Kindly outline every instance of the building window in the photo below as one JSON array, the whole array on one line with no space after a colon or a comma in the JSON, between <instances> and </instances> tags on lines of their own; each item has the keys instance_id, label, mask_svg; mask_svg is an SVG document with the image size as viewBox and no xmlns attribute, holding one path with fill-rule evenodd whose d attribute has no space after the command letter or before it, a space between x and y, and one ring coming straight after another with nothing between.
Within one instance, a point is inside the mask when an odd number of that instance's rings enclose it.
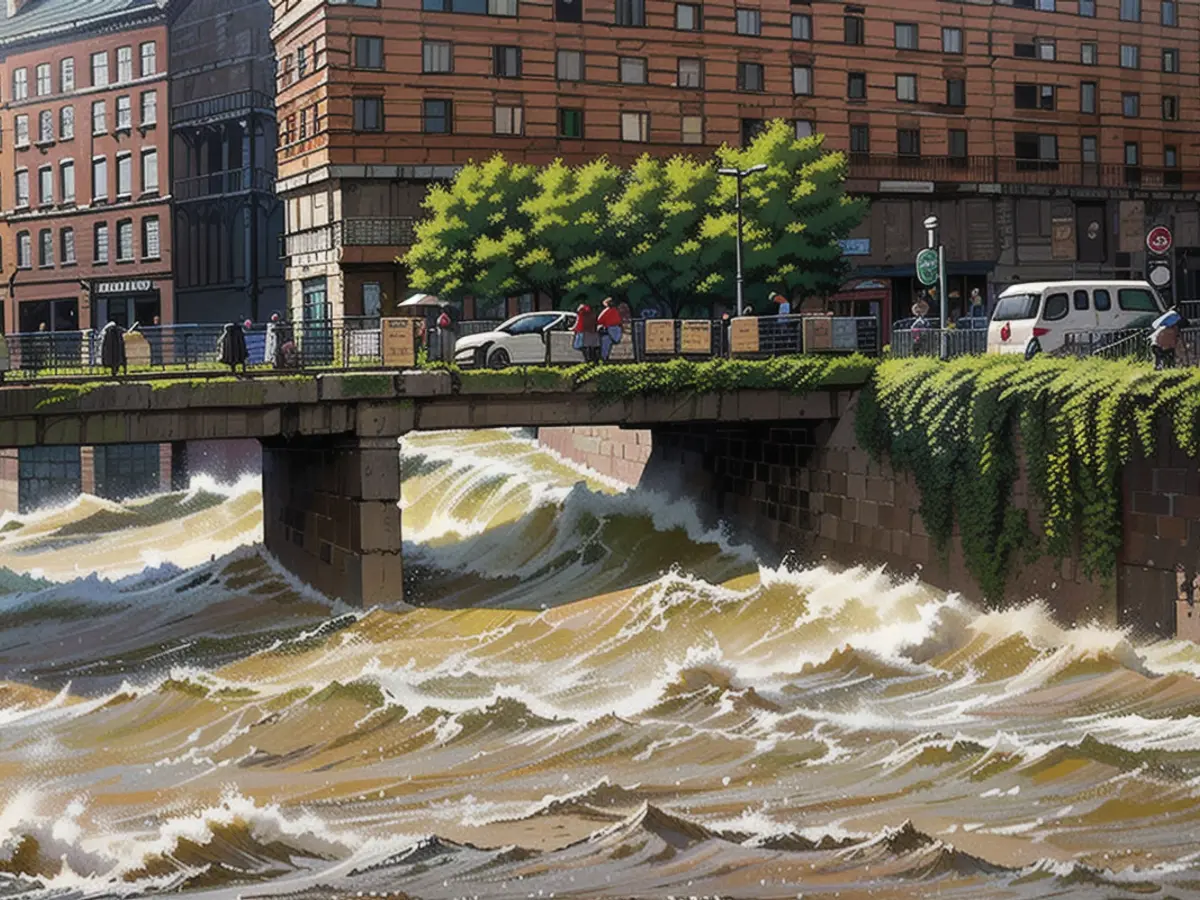
<instances>
[{"instance_id":1,"label":"building window","mask_svg":"<svg viewBox=\"0 0 1200 900\"><path fill-rule=\"evenodd\" d=\"M864 154L869 153L870 148L869 133L869 126L862 124L855 124L850 126L850 151L853 153L860 153Z\"/></svg>"},{"instance_id":2,"label":"building window","mask_svg":"<svg viewBox=\"0 0 1200 900\"><path fill-rule=\"evenodd\" d=\"M691 116L683 116L681 120L681 143L691 145L698 145L703 144L704 140L703 129L703 116L693 115Z\"/></svg>"},{"instance_id":3,"label":"building window","mask_svg":"<svg viewBox=\"0 0 1200 900\"><path fill-rule=\"evenodd\" d=\"M1079 0L1078 12L1081 17L1096 17L1096 4L1095 0Z\"/></svg>"},{"instance_id":4,"label":"building window","mask_svg":"<svg viewBox=\"0 0 1200 900\"><path fill-rule=\"evenodd\" d=\"M808 66L793 66L792 71L793 95L812 95L813 91L813 77L812 68Z\"/></svg>"},{"instance_id":5,"label":"building window","mask_svg":"<svg viewBox=\"0 0 1200 900\"><path fill-rule=\"evenodd\" d=\"M584 68L584 60L582 51L572 50L559 50L557 54L556 70L558 80L578 82L583 80Z\"/></svg>"},{"instance_id":6,"label":"building window","mask_svg":"<svg viewBox=\"0 0 1200 900\"><path fill-rule=\"evenodd\" d=\"M1019 133L1014 136L1014 154L1018 160L1028 160L1036 162L1054 162L1058 160L1057 147L1057 138L1053 135L1024 134Z\"/></svg>"},{"instance_id":7,"label":"building window","mask_svg":"<svg viewBox=\"0 0 1200 900\"><path fill-rule=\"evenodd\" d=\"M65 160L60 163L60 196L61 202L65 204L74 203L75 199L75 170L73 160Z\"/></svg>"},{"instance_id":8,"label":"building window","mask_svg":"<svg viewBox=\"0 0 1200 900\"><path fill-rule=\"evenodd\" d=\"M950 79L946 81L946 105L952 107L965 107L966 103L966 97L965 80L961 79Z\"/></svg>"},{"instance_id":9,"label":"building window","mask_svg":"<svg viewBox=\"0 0 1200 900\"><path fill-rule=\"evenodd\" d=\"M27 115L21 114L14 117L14 142L16 147L28 147L30 142L29 131L29 121Z\"/></svg>"},{"instance_id":10,"label":"building window","mask_svg":"<svg viewBox=\"0 0 1200 900\"><path fill-rule=\"evenodd\" d=\"M103 87L109 85L109 64L107 52L99 52L91 54L91 86L96 87Z\"/></svg>"},{"instance_id":11,"label":"building window","mask_svg":"<svg viewBox=\"0 0 1200 900\"><path fill-rule=\"evenodd\" d=\"M681 4L676 5L676 14L675 21L677 30L692 31L698 31L702 29L702 21L701 6L694 4Z\"/></svg>"},{"instance_id":12,"label":"building window","mask_svg":"<svg viewBox=\"0 0 1200 900\"><path fill-rule=\"evenodd\" d=\"M1168 145L1164 147L1164 168L1174 168L1178 167L1178 152L1176 147Z\"/></svg>"},{"instance_id":13,"label":"building window","mask_svg":"<svg viewBox=\"0 0 1200 900\"><path fill-rule=\"evenodd\" d=\"M517 78L521 76L521 48L514 46L495 46L493 50L493 73L495 77Z\"/></svg>"},{"instance_id":14,"label":"building window","mask_svg":"<svg viewBox=\"0 0 1200 900\"><path fill-rule=\"evenodd\" d=\"M361 97L353 99L353 126L355 131L364 132L377 132L383 130L382 99L377 97Z\"/></svg>"},{"instance_id":15,"label":"building window","mask_svg":"<svg viewBox=\"0 0 1200 900\"><path fill-rule=\"evenodd\" d=\"M132 194L132 158L129 152L117 155L117 199L128 199Z\"/></svg>"},{"instance_id":16,"label":"building window","mask_svg":"<svg viewBox=\"0 0 1200 900\"><path fill-rule=\"evenodd\" d=\"M107 223L100 223L94 226L94 261L97 263L107 263L109 260L109 233Z\"/></svg>"},{"instance_id":17,"label":"building window","mask_svg":"<svg viewBox=\"0 0 1200 900\"><path fill-rule=\"evenodd\" d=\"M51 110L44 110L39 113L39 142L45 144L53 142L54 138L54 131L53 114Z\"/></svg>"},{"instance_id":18,"label":"building window","mask_svg":"<svg viewBox=\"0 0 1200 900\"><path fill-rule=\"evenodd\" d=\"M1135 45L1126 45L1124 44L1120 46L1120 67L1124 68L1135 69L1140 68L1140 56L1139 47Z\"/></svg>"},{"instance_id":19,"label":"building window","mask_svg":"<svg viewBox=\"0 0 1200 900\"><path fill-rule=\"evenodd\" d=\"M918 49L918 25L910 23L896 23L894 27L894 36L895 48L900 49L914 50Z\"/></svg>"},{"instance_id":20,"label":"building window","mask_svg":"<svg viewBox=\"0 0 1200 900\"><path fill-rule=\"evenodd\" d=\"M142 248L143 258L150 259L158 259L161 254L160 244L159 221L157 217L147 217L142 219Z\"/></svg>"},{"instance_id":21,"label":"building window","mask_svg":"<svg viewBox=\"0 0 1200 900\"><path fill-rule=\"evenodd\" d=\"M308 68L307 45L300 45L296 51L296 64L297 78L302 79L307 75Z\"/></svg>"},{"instance_id":22,"label":"building window","mask_svg":"<svg viewBox=\"0 0 1200 900\"><path fill-rule=\"evenodd\" d=\"M1141 0L1120 0L1119 11L1119 16L1122 21L1141 22Z\"/></svg>"},{"instance_id":23,"label":"building window","mask_svg":"<svg viewBox=\"0 0 1200 900\"><path fill-rule=\"evenodd\" d=\"M1130 166L1135 166L1139 165L1140 154L1139 149L1139 145L1135 142L1126 142L1124 146L1124 157L1125 165Z\"/></svg>"},{"instance_id":24,"label":"building window","mask_svg":"<svg viewBox=\"0 0 1200 900\"><path fill-rule=\"evenodd\" d=\"M70 92L75 90L75 76L74 59L69 57L60 61L60 90L64 93Z\"/></svg>"},{"instance_id":25,"label":"building window","mask_svg":"<svg viewBox=\"0 0 1200 900\"><path fill-rule=\"evenodd\" d=\"M18 268L24 269L28 269L32 267L32 243L30 233L26 231L18 232L17 239L17 262Z\"/></svg>"},{"instance_id":26,"label":"building window","mask_svg":"<svg viewBox=\"0 0 1200 900\"><path fill-rule=\"evenodd\" d=\"M133 80L133 68L132 47L120 47L117 51L117 77L118 83L124 83Z\"/></svg>"},{"instance_id":27,"label":"building window","mask_svg":"<svg viewBox=\"0 0 1200 900\"><path fill-rule=\"evenodd\" d=\"M803 140L812 137L816 132L815 125L811 120L805 119L798 119L794 121L794 135L797 140Z\"/></svg>"},{"instance_id":28,"label":"building window","mask_svg":"<svg viewBox=\"0 0 1200 900\"><path fill-rule=\"evenodd\" d=\"M71 265L76 263L75 233L73 228L63 228L60 234L61 254L61 260L63 265Z\"/></svg>"},{"instance_id":29,"label":"building window","mask_svg":"<svg viewBox=\"0 0 1200 900\"><path fill-rule=\"evenodd\" d=\"M452 52L450 43L441 41L423 41L423 73L450 73L452 69Z\"/></svg>"},{"instance_id":30,"label":"building window","mask_svg":"<svg viewBox=\"0 0 1200 900\"><path fill-rule=\"evenodd\" d=\"M104 101L95 101L92 105L92 118L93 134L98 135L107 133L106 120L106 110Z\"/></svg>"},{"instance_id":31,"label":"building window","mask_svg":"<svg viewBox=\"0 0 1200 900\"><path fill-rule=\"evenodd\" d=\"M48 165L40 167L38 172L39 206L49 206L53 204L54 200L53 181L53 167Z\"/></svg>"},{"instance_id":32,"label":"building window","mask_svg":"<svg viewBox=\"0 0 1200 900\"><path fill-rule=\"evenodd\" d=\"M130 219L117 222L117 236L118 240L117 253L117 262L134 260L134 246L133 223Z\"/></svg>"},{"instance_id":33,"label":"building window","mask_svg":"<svg viewBox=\"0 0 1200 900\"><path fill-rule=\"evenodd\" d=\"M757 36L761 35L761 13L759 9L738 8L736 11L736 32L741 35L746 35Z\"/></svg>"},{"instance_id":34,"label":"building window","mask_svg":"<svg viewBox=\"0 0 1200 900\"><path fill-rule=\"evenodd\" d=\"M1098 139L1094 136L1084 136L1081 141L1081 158L1083 162L1093 164L1098 162Z\"/></svg>"},{"instance_id":35,"label":"building window","mask_svg":"<svg viewBox=\"0 0 1200 900\"><path fill-rule=\"evenodd\" d=\"M39 231L39 267L44 268L52 267L54 263L53 252L53 234L51 229L43 229Z\"/></svg>"},{"instance_id":36,"label":"building window","mask_svg":"<svg viewBox=\"0 0 1200 900\"><path fill-rule=\"evenodd\" d=\"M61 109L59 113L59 126L60 140L69 140L74 138L74 108L71 106L66 106Z\"/></svg>"},{"instance_id":37,"label":"building window","mask_svg":"<svg viewBox=\"0 0 1200 900\"><path fill-rule=\"evenodd\" d=\"M645 5L644 0L616 0L615 17L615 23L619 26L642 27L645 23Z\"/></svg>"},{"instance_id":38,"label":"building window","mask_svg":"<svg viewBox=\"0 0 1200 900\"><path fill-rule=\"evenodd\" d=\"M1046 61L1054 61L1056 58L1056 43L1054 39L1042 38L1035 39L1035 45L1037 53L1037 58Z\"/></svg>"},{"instance_id":39,"label":"building window","mask_svg":"<svg viewBox=\"0 0 1200 900\"><path fill-rule=\"evenodd\" d=\"M15 172L15 202L16 208L21 209L28 208L30 204L30 195L29 174L28 170L20 169Z\"/></svg>"},{"instance_id":40,"label":"building window","mask_svg":"<svg viewBox=\"0 0 1200 900\"><path fill-rule=\"evenodd\" d=\"M519 106L506 106L496 105L494 109L494 133L498 135L512 135L517 136L523 134L523 108Z\"/></svg>"},{"instance_id":41,"label":"building window","mask_svg":"<svg viewBox=\"0 0 1200 900\"><path fill-rule=\"evenodd\" d=\"M516 17L518 13L517 0L488 0L487 5L487 11L488 15L504 17Z\"/></svg>"},{"instance_id":42,"label":"building window","mask_svg":"<svg viewBox=\"0 0 1200 900\"><path fill-rule=\"evenodd\" d=\"M847 95L849 99L861 100L866 98L866 75L862 72L848 72L847 91Z\"/></svg>"},{"instance_id":43,"label":"building window","mask_svg":"<svg viewBox=\"0 0 1200 900\"><path fill-rule=\"evenodd\" d=\"M157 120L157 91L153 91L142 92L140 100L140 120L142 126L155 125Z\"/></svg>"},{"instance_id":44,"label":"building window","mask_svg":"<svg viewBox=\"0 0 1200 900\"><path fill-rule=\"evenodd\" d=\"M93 197L93 201L107 201L108 195L108 187L107 183L108 175L107 159L103 158L97 158L92 161L92 175Z\"/></svg>"},{"instance_id":45,"label":"building window","mask_svg":"<svg viewBox=\"0 0 1200 900\"><path fill-rule=\"evenodd\" d=\"M739 62L737 72L737 85L739 91L754 92L761 92L764 88L764 68L762 64L756 63L747 63Z\"/></svg>"},{"instance_id":46,"label":"building window","mask_svg":"<svg viewBox=\"0 0 1200 900\"><path fill-rule=\"evenodd\" d=\"M645 112L621 112L621 140L628 142L646 143L649 139L649 114Z\"/></svg>"},{"instance_id":47,"label":"building window","mask_svg":"<svg viewBox=\"0 0 1200 900\"><path fill-rule=\"evenodd\" d=\"M1137 118L1140 114L1140 94L1136 93L1123 93L1122 100L1123 115L1127 118Z\"/></svg>"},{"instance_id":48,"label":"building window","mask_svg":"<svg viewBox=\"0 0 1200 900\"><path fill-rule=\"evenodd\" d=\"M896 100L903 102L917 102L917 80L914 74L896 75Z\"/></svg>"},{"instance_id":49,"label":"building window","mask_svg":"<svg viewBox=\"0 0 1200 900\"><path fill-rule=\"evenodd\" d=\"M849 15L844 17L844 43L851 45L861 45L865 43L865 23L862 17Z\"/></svg>"},{"instance_id":50,"label":"building window","mask_svg":"<svg viewBox=\"0 0 1200 900\"><path fill-rule=\"evenodd\" d=\"M741 139L743 147L750 145L753 141L765 128L765 123L763 119L759 118L743 118L741 121Z\"/></svg>"},{"instance_id":51,"label":"building window","mask_svg":"<svg viewBox=\"0 0 1200 900\"><path fill-rule=\"evenodd\" d=\"M577 23L582 21L582 4L581 0L555 0L555 20L563 22L573 22Z\"/></svg>"},{"instance_id":52,"label":"building window","mask_svg":"<svg viewBox=\"0 0 1200 900\"><path fill-rule=\"evenodd\" d=\"M967 131L959 129L951 129L948 133L948 154L951 158L958 159L964 159L968 156L967 149Z\"/></svg>"},{"instance_id":53,"label":"building window","mask_svg":"<svg viewBox=\"0 0 1200 900\"><path fill-rule=\"evenodd\" d=\"M430 100L423 100L423 132L428 133L452 133L452 100Z\"/></svg>"},{"instance_id":54,"label":"building window","mask_svg":"<svg viewBox=\"0 0 1200 900\"><path fill-rule=\"evenodd\" d=\"M1095 82L1083 82L1080 86L1080 112L1087 114L1095 114L1097 110L1097 86Z\"/></svg>"},{"instance_id":55,"label":"building window","mask_svg":"<svg viewBox=\"0 0 1200 900\"><path fill-rule=\"evenodd\" d=\"M159 192L159 174L157 154L157 149L147 149L142 151L141 164L142 190L143 194L155 193Z\"/></svg>"},{"instance_id":56,"label":"building window","mask_svg":"<svg viewBox=\"0 0 1200 900\"><path fill-rule=\"evenodd\" d=\"M703 67L701 59L689 58L680 58L677 64L677 86L683 88L701 88L703 83Z\"/></svg>"},{"instance_id":57,"label":"building window","mask_svg":"<svg viewBox=\"0 0 1200 900\"><path fill-rule=\"evenodd\" d=\"M902 156L920 156L920 133L919 129L898 129L897 134L897 138L898 154Z\"/></svg>"},{"instance_id":58,"label":"building window","mask_svg":"<svg viewBox=\"0 0 1200 900\"><path fill-rule=\"evenodd\" d=\"M1169 27L1176 27L1178 24L1176 0L1163 0L1161 7L1161 25Z\"/></svg>"},{"instance_id":59,"label":"building window","mask_svg":"<svg viewBox=\"0 0 1200 900\"><path fill-rule=\"evenodd\" d=\"M1177 121L1179 118L1179 100L1178 96L1172 95L1164 95L1162 99L1162 119L1168 121Z\"/></svg>"},{"instance_id":60,"label":"building window","mask_svg":"<svg viewBox=\"0 0 1200 900\"><path fill-rule=\"evenodd\" d=\"M630 84L645 84L647 80L647 67L645 58L627 57L619 57L619 79L621 83Z\"/></svg>"},{"instance_id":61,"label":"building window","mask_svg":"<svg viewBox=\"0 0 1200 900\"><path fill-rule=\"evenodd\" d=\"M132 129L132 100L129 95L117 96L116 105L116 131L128 131Z\"/></svg>"},{"instance_id":62,"label":"building window","mask_svg":"<svg viewBox=\"0 0 1200 900\"><path fill-rule=\"evenodd\" d=\"M559 123L559 137L577 139L583 137L583 113L581 109L560 108L558 117Z\"/></svg>"},{"instance_id":63,"label":"building window","mask_svg":"<svg viewBox=\"0 0 1200 900\"><path fill-rule=\"evenodd\" d=\"M145 42L140 45L140 73L141 77L146 77L154 75L157 71L156 58L156 44L153 42Z\"/></svg>"},{"instance_id":64,"label":"building window","mask_svg":"<svg viewBox=\"0 0 1200 900\"><path fill-rule=\"evenodd\" d=\"M28 74L27 69L22 67L14 70L13 75L13 101L19 101L27 99L28 95Z\"/></svg>"},{"instance_id":65,"label":"building window","mask_svg":"<svg viewBox=\"0 0 1200 900\"><path fill-rule=\"evenodd\" d=\"M36 68L36 92L37 96L45 96L52 93L52 88L51 67L49 63L39 64Z\"/></svg>"},{"instance_id":66,"label":"building window","mask_svg":"<svg viewBox=\"0 0 1200 900\"><path fill-rule=\"evenodd\" d=\"M1085 42L1081 44L1081 63L1085 65L1097 65L1098 61L1098 44L1091 42Z\"/></svg>"},{"instance_id":67,"label":"building window","mask_svg":"<svg viewBox=\"0 0 1200 900\"><path fill-rule=\"evenodd\" d=\"M356 68L378 70L383 68L383 57L382 38L371 36L355 36L354 41L354 63Z\"/></svg>"},{"instance_id":68,"label":"building window","mask_svg":"<svg viewBox=\"0 0 1200 900\"><path fill-rule=\"evenodd\" d=\"M1178 49L1164 49L1162 55L1162 66L1163 72L1170 73L1179 73L1179 53Z\"/></svg>"},{"instance_id":69,"label":"building window","mask_svg":"<svg viewBox=\"0 0 1200 900\"><path fill-rule=\"evenodd\" d=\"M791 31L793 40L804 41L812 41L812 17L808 14L793 14L791 17Z\"/></svg>"},{"instance_id":70,"label":"building window","mask_svg":"<svg viewBox=\"0 0 1200 900\"><path fill-rule=\"evenodd\" d=\"M959 28L942 28L942 52L950 54L963 54L963 31Z\"/></svg>"}]
</instances>

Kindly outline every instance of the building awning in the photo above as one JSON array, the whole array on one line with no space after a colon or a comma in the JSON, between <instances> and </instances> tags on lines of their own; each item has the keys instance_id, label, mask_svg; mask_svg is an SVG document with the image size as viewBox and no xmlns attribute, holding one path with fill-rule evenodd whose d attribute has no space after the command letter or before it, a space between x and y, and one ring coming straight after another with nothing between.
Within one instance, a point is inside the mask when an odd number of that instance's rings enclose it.
<instances>
[{"instance_id":1,"label":"building awning","mask_svg":"<svg viewBox=\"0 0 1200 900\"><path fill-rule=\"evenodd\" d=\"M854 276L861 278L910 278L916 276L915 264L895 266L872 266L854 267ZM947 276L984 276L990 274L994 269L997 263L990 261L960 262L946 261Z\"/></svg>"}]
</instances>

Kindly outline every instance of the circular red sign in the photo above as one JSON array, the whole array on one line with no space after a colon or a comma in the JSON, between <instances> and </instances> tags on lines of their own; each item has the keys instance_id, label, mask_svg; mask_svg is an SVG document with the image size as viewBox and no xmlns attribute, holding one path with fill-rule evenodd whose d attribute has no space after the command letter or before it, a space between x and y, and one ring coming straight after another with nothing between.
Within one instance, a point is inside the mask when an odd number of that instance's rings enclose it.
<instances>
[{"instance_id":1,"label":"circular red sign","mask_svg":"<svg viewBox=\"0 0 1200 900\"><path fill-rule=\"evenodd\" d=\"M1171 231L1165 226L1156 226L1149 231L1146 240L1146 246L1153 253L1159 255L1164 255L1169 252L1173 244L1173 237Z\"/></svg>"}]
</instances>

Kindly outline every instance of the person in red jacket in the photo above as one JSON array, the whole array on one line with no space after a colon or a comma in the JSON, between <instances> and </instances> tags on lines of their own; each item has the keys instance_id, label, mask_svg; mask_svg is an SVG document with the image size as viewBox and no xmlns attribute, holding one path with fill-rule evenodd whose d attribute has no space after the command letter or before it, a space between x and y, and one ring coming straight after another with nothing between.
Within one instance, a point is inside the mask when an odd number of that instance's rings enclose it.
<instances>
[{"instance_id":1,"label":"person in red jacket","mask_svg":"<svg viewBox=\"0 0 1200 900\"><path fill-rule=\"evenodd\" d=\"M598 331L597 317L589 305L581 304L577 309L577 316L574 329L574 347L582 353L585 362L596 362L600 345L600 335Z\"/></svg>"},{"instance_id":2,"label":"person in red jacket","mask_svg":"<svg viewBox=\"0 0 1200 900\"><path fill-rule=\"evenodd\" d=\"M623 322L621 314L612 297L607 297L603 302L603 309L598 318L597 323L600 331L601 343L601 356L604 361L608 361L613 346L621 341L623 334Z\"/></svg>"}]
</instances>

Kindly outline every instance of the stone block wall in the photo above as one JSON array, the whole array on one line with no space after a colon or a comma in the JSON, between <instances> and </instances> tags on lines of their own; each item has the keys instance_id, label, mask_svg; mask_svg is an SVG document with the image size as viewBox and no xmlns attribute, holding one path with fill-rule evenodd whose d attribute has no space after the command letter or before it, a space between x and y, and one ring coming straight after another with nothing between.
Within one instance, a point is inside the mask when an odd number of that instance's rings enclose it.
<instances>
[{"instance_id":1,"label":"stone block wall","mask_svg":"<svg viewBox=\"0 0 1200 900\"><path fill-rule=\"evenodd\" d=\"M646 464L650 458L653 434L648 430L625 429L615 426L583 426L579 427L543 427L538 430L538 442L561 456L626 485L635 486L640 482Z\"/></svg>"}]
</instances>

